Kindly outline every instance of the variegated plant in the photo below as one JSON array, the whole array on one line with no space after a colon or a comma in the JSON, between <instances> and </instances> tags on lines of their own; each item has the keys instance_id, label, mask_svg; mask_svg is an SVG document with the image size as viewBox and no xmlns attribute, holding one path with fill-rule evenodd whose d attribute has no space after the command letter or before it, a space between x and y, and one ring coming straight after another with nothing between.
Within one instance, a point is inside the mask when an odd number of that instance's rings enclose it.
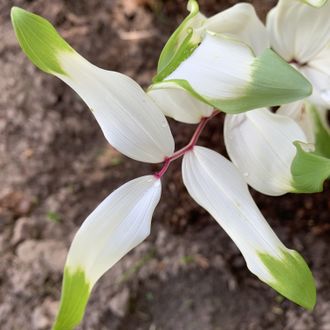
<instances>
[{"instance_id":1,"label":"variegated plant","mask_svg":"<svg viewBox=\"0 0 330 330\"><path fill-rule=\"evenodd\" d=\"M233 240L241 252L250 271L287 298L308 309L312 309L316 300L315 284L309 268L298 252L286 248L269 226L250 195L246 182L259 191L271 195L278 195L288 192L321 191L323 182L329 175L329 131L325 120L324 98L329 91L327 84L320 94L314 91L324 83L317 75L308 75L306 67L316 68L329 80L329 60L326 56L330 38L330 22L326 20L329 10L328 3L318 9L325 1L307 1L311 6L290 0L283 0L270 12L266 30L250 4L241 3L208 19L200 13L197 2L190 0L187 5L190 13L170 38L161 53L155 78L147 93L132 79L122 74L96 67L81 56L65 42L50 23L41 17L16 7L12 9L12 22L20 45L31 61L42 70L58 77L74 89L90 108L109 143L128 157L147 163L163 163L160 171L128 182L110 194L87 218L74 237L65 265L60 308L53 329L70 330L80 323L93 286L101 276L128 252L145 239L150 233L152 215L161 195L161 180L173 160L183 157L182 167L183 181L191 197L208 211ZM228 152L234 164L212 150L196 145L200 134L209 121L221 112L227 113L224 134ZM165 115L186 123L198 124L190 142L182 149L175 151L174 141ZM313 43L305 46L300 54L287 49L287 45L299 44L302 32L320 30L317 52ZM282 105L274 115L267 107ZM300 19L291 19L295 12L299 12ZM302 19L313 12L313 20ZM312 86L304 76L311 78Z\"/></svg>"}]
</instances>

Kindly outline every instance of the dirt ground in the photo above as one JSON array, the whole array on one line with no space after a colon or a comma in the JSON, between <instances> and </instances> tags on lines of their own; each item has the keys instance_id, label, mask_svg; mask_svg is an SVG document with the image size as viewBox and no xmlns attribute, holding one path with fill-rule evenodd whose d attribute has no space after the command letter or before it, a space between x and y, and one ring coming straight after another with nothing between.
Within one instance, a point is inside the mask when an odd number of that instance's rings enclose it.
<instances>
[{"instance_id":1,"label":"dirt ground","mask_svg":"<svg viewBox=\"0 0 330 330\"><path fill-rule=\"evenodd\" d=\"M135 177L155 172L160 166L139 163L122 156L107 144L95 120L79 97L60 81L39 71L26 58L18 46L9 19L10 6L17 5L42 15L52 21L63 35L80 53L98 66L127 74L144 86L148 85L155 72L158 57L166 39L185 14L185 1L137 0L16 0L12 1L0 0L0 285L0 330L38 330L49 329L58 305L64 261L72 237L84 219L104 197L121 184ZM317 282L318 301L314 312L307 312L281 297L249 273L237 248L213 219L190 199L182 184L179 161L171 166L163 181L163 194L154 216L151 236L121 261L99 281L93 292L80 330L265 330L330 330L330 260L329 183L323 193L311 195L290 195L274 198L252 192L260 208L276 232L286 245L299 251L309 263ZM201 136L200 144L210 146L225 155L222 136L222 119L215 118ZM178 147L187 143L195 126L170 122ZM202 12L210 15L230 6L237 1L200 0ZM271 0L253 1L261 17L275 2Z\"/></svg>"}]
</instances>

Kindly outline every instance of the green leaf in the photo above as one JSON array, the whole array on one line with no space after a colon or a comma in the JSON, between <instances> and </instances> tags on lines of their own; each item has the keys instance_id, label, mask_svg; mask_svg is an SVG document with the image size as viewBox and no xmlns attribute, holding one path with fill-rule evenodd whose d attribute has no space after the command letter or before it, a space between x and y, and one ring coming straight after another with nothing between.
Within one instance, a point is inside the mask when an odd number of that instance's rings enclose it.
<instances>
[{"instance_id":1,"label":"green leaf","mask_svg":"<svg viewBox=\"0 0 330 330\"><path fill-rule=\"evenodd\" d=\"M154 82L158 82L162 80L177 68L181 62L190 56L201 40L199 34L195 33L193 29L196 26L202 25L202 21L206 20L204 16L199 13L199 7L196 0L189 0L188 4L189 14L170 37L162 50L158 63L157 74L153 79Z\"/></svg>"},{"instance_id":2,"label":"green leaf","mask_svg":"<svg viewBox=\"0 0 330 330\"><path fill-rule=\"evenodd\" d=\"M294 142L295 147L296 145L297 152L291 166L292 180L293 192L308 193L321 192L323 188L324 181L330 177L330 159L323 157L319 155L314 152L310 152L303 150L302 146L303 144L299 142Z\"/></svg>"},{"instance_id":3,"label":"green leaf","mask_svg":"<svg viewBox=\"0 0 330 330\"><path fill-rule=\"evenodd\" d=\"M59 311L54 324L51 330L71 330L75 328L81 321L83 317L87 303L88 299L90 295L91 288L86 278L83 270L79 270L72 272L67 268L65 268L62 289L62 293L60 306Z\"/></svg>"},{"instance_id":4,"label":"green leaf","mask_svg":"<svg viewBox=\"0 0 330 330\"><path fill-rule=\"evenodd\" d=\"M24 52L33 63L42 70L48 73L56 73L65 75L66 74L62 68L57 58L57 54L60 52L75 52L58 33L49 21L39 16L17 7L13 7L11 10L11 20L19 43Z\"/></svg>"},{"instance_id":5,"label":"green leaf","mask_svg":"<svg viewBox=\"0 0 330 330\"><path fill-rule=\"evenodd\" d=\"M300 254L293 250L288 250L286 251L282 250L282 255L280 259L274 257L264 253L259 253L260 259L272 275L273 279L267 283L269 285L284 296L297 304L309 310L312 310L316 302L316 290L313 276L308 266Z\"/></svg>"},{"instance_id":6,"label":"green leaf","mask_svg":"<svg viewBox=\"0 0 330 330\"><path fill-rule=\"evenodd\" d=\"M307 111L309 111L312 117L314 125L315 141L315 154L328 158L330 158L330 132L328 128L326 127L326 123L323 122L320 116L318 109L314 106L306 102L305 101L305 106Z\"/></svg>"},{"instance_id":7,"label":"green leaf","mask_svg":"<svg viewBox=\"0 0 330 330\"><path fill-rule=\"evenodd\" d=\"M198 43L192 41L193 39L193 31L191 28L188 32L187 30L187 35L183 41L180 47L177 51L173 56L167 65L153 78L153 82L159 82L166 78L169 75L186 59L191 55L198 45Z\"/></svg>"}]
</instances>

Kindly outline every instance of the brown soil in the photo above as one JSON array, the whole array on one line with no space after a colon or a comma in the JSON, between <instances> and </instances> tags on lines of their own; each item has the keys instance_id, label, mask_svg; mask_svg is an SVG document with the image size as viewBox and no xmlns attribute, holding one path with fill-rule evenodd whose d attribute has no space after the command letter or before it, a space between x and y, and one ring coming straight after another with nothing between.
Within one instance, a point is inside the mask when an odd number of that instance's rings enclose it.
<instances>
[{"instance_id":1,"label":"brown soil","mask_svg":"<svg viewBox=\"0 0 330 330\"><path fill-rule=\"evenodd\" d=\"M10 23L9 12L12 5L20 6L43 15L52 21L67 40L84 56L99 66L127 74L144 86L148 85L155 71L158 56L167 38L185 14L185 1L135 0L76 0L0 0L0 134L0 329L8 330L25 329L40 330L49 328L57 308L60 295L62 270L66 253L75 232L84 219L104 197L121 184L135 177L156 171L160 167L135 162L120 155L107 144L92 116L78 96L60 81L39 71L26 58L17 45ZM135 330L139 329L166 330L237 330L244 329L330 330L330 261L329 184L322 194L306 195L288 195L276 199L252 192L264 215L286 245L299 251L311 266L317 282L318 302L314 312L308 312L283 299L248 272L242 257L233 243L211 217L191 200L182 184L179 161L170 168L163 181L163 196L154 216L151 236L127 256L100 280L93 292L85 318L79 329ZM202 135L200 144L209 146L224 154L220 120L214 119ZM170 121L179 148L188 141L194 127ZM210 15L229 6L237 1L200 0L202 11ZM273 0L253 1L261 17L274 4Z\"/></svg>"}]
</instances>

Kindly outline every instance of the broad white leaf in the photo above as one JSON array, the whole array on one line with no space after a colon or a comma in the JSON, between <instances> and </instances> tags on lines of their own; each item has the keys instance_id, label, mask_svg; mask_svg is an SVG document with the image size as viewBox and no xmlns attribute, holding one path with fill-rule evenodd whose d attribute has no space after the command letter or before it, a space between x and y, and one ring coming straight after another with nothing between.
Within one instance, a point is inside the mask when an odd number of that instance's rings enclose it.
<instances>
[{"instance_id":1,"label":"broad white leaf","mask_svg":"<svg viewBox=\"0 0 330 330\"><path fill-rule=\"evenodd\" d=\"M274 50L282 56L286 60L290 62L294 60L298 62L302 65L307 63L320 53L328 44L330 40L330 1L320 9L309 6L296 0L279 0L278 4L269 13L267 17L267 27L271 44Z\"/></svg>"},{"instance_id":2,"label":"broad white leaf","mask_svg":"<svg viewBox=\"0 0 330 330\"><path fill-rule=\"evenodd\" d=\"M307 142L306 137L301 127L291 118L277 114L273 114L269 110L264 108L251 111L247 113L236 115L226 115L224 129L225 144L230 158L244 176L249 185L258 191L268 195L278 196L294 190L292 183L291 165L296 153L296 149L292 142L296 141Z\"/></svg>"},{"instance_id":3,"label":"broad white leaf","mask_svg":"<svg viewBox=\"0 0 330 330\"><path fill-rule=\"evenodd\" d=\"M174 150L174 141L165 117L159 108L134 80L122 74L116 72L103 70L93 65L76 53L62 53L58 55L60 63L67 75L56 74L59 78L63 80L79 94L90 108L109 143L124 154L136 160L153 163L162 162L164 158L171 155Z\"/></svg>"},{"instance_id":4,"label":"broad white leaf","mask_svg":"<svg viewBox=\"0 0 330 330\"><path fill-rule=\"evenodd\" d=\"M221 35L217 35L208 33L194 52L173 71L164 81L156 83L152 86L153 89L170 88L183 88L199 99L227 113L238 113L266 106L276 105L291 102L311 94L311 85L304 77L270 49L266 49L261 55L256 57L252 50L246 44Z\"/></svg>"},{"instance_id":5,"label":"broad white leaf","mask_svg":"<svg viewBox=\"0 0 330 330\"><path fill-rule=\"evenodd\" d=\"M208 33L205 37L201 44L188 59L183 62L177 69L165 79L168 80L182 79L188 81L192 88L199 94L207 98L214 99L225 99L238 98L244 95L247 87L251 79L252 73L252 66L255 57L250 49L242 43L218 36L212 35Z\"/></svg>"},{"instance_id":6,"label":"broad white leaf","mask_svg":"<svg viewBox=\"0 0 330 330\"><path fill-rule=\"evenodd\" d=\"M312 68L316 69L321 72L330 76L330 41L329 44L308 63L308 65Z\"/></svg>"},{"instance_id":7,"label":"broad white leaf","mask_svg":"<svg viewBox=\"0 0 330 330\"><path fill-rule=\"evenodd\" d=\"M313 91L312 95L307 99L312 103L325 108L330 108L330 75L324 72L328 70L323 70L315 69L309 65L300 68L300 70L311 83L313 86Z\"/></svg>"}]
</instances>

